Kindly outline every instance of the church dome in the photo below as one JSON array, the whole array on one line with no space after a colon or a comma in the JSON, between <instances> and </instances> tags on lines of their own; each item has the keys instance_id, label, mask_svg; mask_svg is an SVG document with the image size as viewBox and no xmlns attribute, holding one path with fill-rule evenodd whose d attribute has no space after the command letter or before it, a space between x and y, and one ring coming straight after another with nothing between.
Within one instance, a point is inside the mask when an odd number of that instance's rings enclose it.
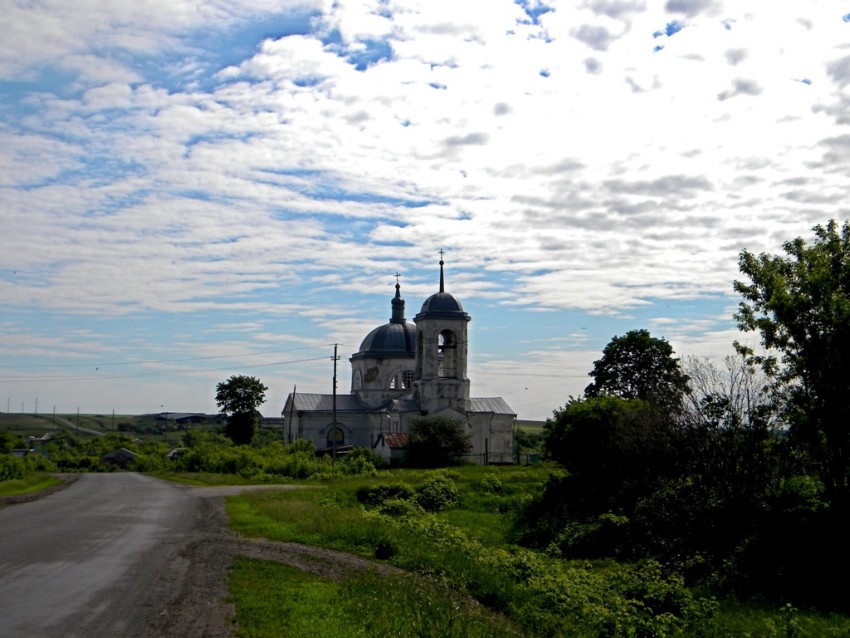
<instances>
[{"instance_id":1,"label":"church dome","mask_svg":"<svg viewBox=\"0 0 850 638\"><path fill-rule=\"evenodd\" d=\"M432 295L424 302L419 315L440 316L451 316L457 314L461 315L465 314L461 305L452 295L446 292L439 292Z\"/></svg>"},{"instance_id":2,"label":"church dome","mask_svg":"<svg viewBox=\"0 0 850 638\"><path fill-rule=\"evenodd\" d=\"M390 322L371 331L364 339L356 356L374 358L395 358L408 356L413 357L415 352L415 328L412 324L404 323L394 323Z\"/></svg>"},{"instance_id":3,"label":"church dome","mask_svg":"<svg viewBox=\"0 0 850 638\"><path fill-rule=\"evenodd\" d=\"M440 263L440 281L439 292L433 294L425 300L419 313L414 319L415 322L427 317L434 318L458 318L469 320L469 316L464 312L460 303L450 294L445 292L444 275L443 269L444 263L441 258Z\"/></svg>"},{"instance_id":4,"label":"church dome","mask_svg":"<svg viewBox=\"0 0 850 638\"><path fill-rule=\"evenodd\" d=\"M399 358L415 356L415 341L416 333L414 325L408 324L404 316L405 303L400 294L400 285L396 283L396 293L392 303L392 316L389 323L380 326L371 331L364 339L357 354L352 358Z\"/></svg>"}]
</instances>

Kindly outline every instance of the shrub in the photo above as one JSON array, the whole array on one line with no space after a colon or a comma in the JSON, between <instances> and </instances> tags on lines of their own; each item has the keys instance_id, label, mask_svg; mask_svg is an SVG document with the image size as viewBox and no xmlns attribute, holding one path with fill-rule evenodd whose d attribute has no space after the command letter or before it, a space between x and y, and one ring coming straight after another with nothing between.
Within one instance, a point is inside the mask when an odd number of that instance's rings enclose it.
<instances>
[{"instance_id":1,"label":"shrub","mask_svg":"<svg viewBox=\"0 0 850 638\"><path fill-rule=\"evenodd\" d=\"M390 516L397 517L401 517L415 515L421 513L422 509L416 504L409 500L395 499L388 499L381 504L378 509L380 513Z\"/></svg>"},{"instance_id":2,"label":"shrub","mask_svg":"<svg viewBox=\"0 0 850 638\"><path fill-rule=\"evenodd\" d=\"M455 483L445 475L440 473L429 476L422 485L416 489L415 502L426 511L433 512L437 512L453 508L458 506L460 502L459 494Z\"/></svg>"},{"instance_id":3,"label":"shrub","mask_svg":"<svg viewBox=\"0 0 850 638\"><path fill-rule=\"evenodd\" d=\"M382 485L362 487L356 491L357 500L361 503L373 506L380 506L389 500L404 500L411 501L415 493L412 487L402 484L384 484Z\"/></svg>"},{"instance_id":4,"label":"shrub","mask_svg":"<svg viewBox=\"0 0 850 638\"><path fill-rule=\"evenodd\" d=\"M5 454L0 457L0 481L19 479L23 478L27 474L26 462L22 459Z\"/></svg>"}]
</instances>

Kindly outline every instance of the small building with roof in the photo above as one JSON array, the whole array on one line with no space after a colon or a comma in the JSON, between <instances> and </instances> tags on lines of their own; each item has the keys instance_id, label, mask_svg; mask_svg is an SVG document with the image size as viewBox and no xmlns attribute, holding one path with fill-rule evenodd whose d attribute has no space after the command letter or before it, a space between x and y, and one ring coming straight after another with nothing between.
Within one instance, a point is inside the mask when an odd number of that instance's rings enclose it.
<instances>
[{"instance_id":1,"label":"small building with roof","mask_svg":"<svg viewBox=\"0 0 850 638\"><path fill-rule=\"evenodd\" d=\"M516 415L502 397L476 398L470 396L470 381L467 376L468 326L471 318L453 296L445 291L444 264L441 258L439 291L428 297L411 324L405 317L405 303L397 282L390 321L370 331L363 340L358 351L351 355L351 388L348 394L323 394L289 393L282 412L287 440L309 439L318 450L338 450L352 446L368 448L388 460L397 461L404 458L403 450L410 426L415 419L425 416L449 417L462 423L470 437L472 449L466 459L481 464L513 462L513 427Z\"/></svg>"}]
</instances>

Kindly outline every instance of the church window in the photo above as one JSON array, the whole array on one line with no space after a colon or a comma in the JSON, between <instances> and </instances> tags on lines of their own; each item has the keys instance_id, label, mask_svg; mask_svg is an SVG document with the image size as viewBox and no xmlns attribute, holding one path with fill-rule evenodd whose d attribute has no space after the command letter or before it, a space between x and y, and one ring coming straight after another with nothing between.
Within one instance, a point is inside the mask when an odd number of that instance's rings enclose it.
<instances>
[{"instance_id":1,"label":"church window","mask_svg":"<svg viewBox=\"0 0 850 638\"><path fill-rule=\"evenodd\" d=\"M391 378L390 381L389 389L405 389L403 390L411 389L415 375L413 370L396 371Z\"/></svg>"},{"instance_id":2,"label":"church window","mask_svg":"<svg viewBox=\"0 0 850 638\"><path fill-rule=\"evenodd\" d=\"M402 372L402 376L403 386L406 390L412 388L414 379L415 379L415 374L414 370L406 370Z\"/></svg>"},{"instance_id":3,"label":"church window","mask_svg":"<svg viewBox=\"0 0 850 638\"><path fill-rule=\"evenodd\" d=\"M457 378L457 340L455 334L450 330L444 330L439 334L438 339L437 357L438 359L438 378Z\"/></svg>"},{"instance_id":4,"label":"church window","mask_svg":"<svg viewBox=\"0 0 850 638\"><path fill-rule=\"evenodd\" d=\"M363 383L362 376L360 370L355 370L353 375L352 390L361 390L363 387Z\"/></svg>"},{"instance_id":5,"label":"church window","mask_svg":"<svg viewBox=\"0 0 850 638\"><path fill-rule=\"evenodd\" d=\"M343 445L345 440L344 433L342 429L338 427L333 427L328 431L327 438L327 447L339 447Z\"/></svg>"}]
</instances>

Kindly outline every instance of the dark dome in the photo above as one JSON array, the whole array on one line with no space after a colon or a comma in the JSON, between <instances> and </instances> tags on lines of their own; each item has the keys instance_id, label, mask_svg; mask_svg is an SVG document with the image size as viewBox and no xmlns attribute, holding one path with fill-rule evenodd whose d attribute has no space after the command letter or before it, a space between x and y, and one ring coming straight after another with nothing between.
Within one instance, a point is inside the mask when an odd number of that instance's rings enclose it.
<instances>
[{"instance_id":1,"label":"dark dome","mask_svg":"<svg viewBox=\"0 0 850 638\"><path fill-rule=\"evenodd\" d=\"M464 318L467 316L459 302L450 294L446 292L439 292L430 296L423 304L421 310L416 319L426 316L452 318L450 317Z\"/></svg>"},{"instance_id":2,"label":"dark dome","mask_svg":"<svg viewBox=\"0 0 850 638\"><path fill-rule=\"evenodd\" d=\"M353 355L352 359L367 358L415 358L415 325L407 324L404 315L405 303L400 294L400 286L397 282L395 296L392 301L392 315L390 322L371 331L362 342L358 353Z\"/></svg>"},{"instance_id":3,"label":"dark dome","mask_svg":"<svg viewBox=\"0 0 850 638\"><path fill-rule=\"evenodd\" d=\"M415 342L416 332L414 324L390 322L371 331L362 342L359 351L354 357L359 358L365 357L374 358L398 358L415 356Z\"/></svg>"}]
</instances>

